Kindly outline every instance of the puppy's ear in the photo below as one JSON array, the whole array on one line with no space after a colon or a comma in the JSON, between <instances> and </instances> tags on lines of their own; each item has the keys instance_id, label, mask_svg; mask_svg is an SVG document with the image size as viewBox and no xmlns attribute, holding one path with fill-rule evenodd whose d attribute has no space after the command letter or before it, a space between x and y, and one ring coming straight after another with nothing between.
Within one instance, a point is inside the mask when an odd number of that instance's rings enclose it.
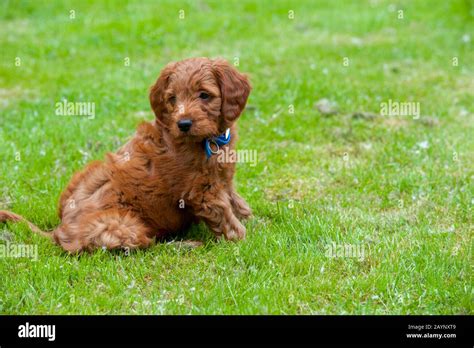
<instances>
[{"instance_id":1,"label":"puppy's ear","mask_svg":"<svg viewBox=\"0 0 474 348\"><path fill-rule=\"evenodd\" d=\"M221 97L222 101L221 112L226 121L231 122L235 121L239 117L245 106L252 87L249 82L247 76L239 72L225 60L221 59L217 59L213 61L213 69L221 90Z\"/></svg>"},{"instance_id":2,"label":"puppy's ear","mask_svg":"<svg viewBox=\"0 0 474 348\"><path fill-rule=\"evenodd\" d=\"M157 80L153 86L151 86L149 95L150 103L152 109L155 115L158 122L163 126L164 124L163 113L165 106L164 93L168 85L169 78L173 72L175 67L175 63L169 63L161 72Z\"/></svg>"}]
</instances>

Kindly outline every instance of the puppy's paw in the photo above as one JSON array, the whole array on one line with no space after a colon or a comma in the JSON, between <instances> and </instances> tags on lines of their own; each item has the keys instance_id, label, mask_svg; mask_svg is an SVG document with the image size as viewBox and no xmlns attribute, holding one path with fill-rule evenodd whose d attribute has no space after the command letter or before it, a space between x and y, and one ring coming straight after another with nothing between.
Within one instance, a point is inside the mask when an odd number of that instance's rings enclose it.
<instances>
[{"instance_id":1,"label":"puppy's paw","mask_svg":"<svg viewBox=\"0 0 474 348\"><path fill-rule=\"evenodd\" d=\"M252 216L252 212L251 209L245 201L245 200L235 193L232 197L232 205L233 211L236 217L240 220L244 220L248 219Z\"/></svg>"},{"instance_id":2,"label":"puppy's paw","mask_svg":"<svg viewBox=\"0 0 474 348\"><path fill-rule=\"evenodd\" d=\"M236 208L234 213L239 220L246 220L252 217L252 213L251 209L247 206L240 206L237 210Z\"/></svg>"},{"instance_id":3,"label":"puppy's paw","mask_svg":"<svg viewBox=\"0 0 474 348\"><path fill-rule=\"evenodd\" d=\"M237 224L229 227L225 232L224 235L227 240L236 241L244 239L246 235L246 227L239 223L237 226Z\"/></svg>"}]
</instances>

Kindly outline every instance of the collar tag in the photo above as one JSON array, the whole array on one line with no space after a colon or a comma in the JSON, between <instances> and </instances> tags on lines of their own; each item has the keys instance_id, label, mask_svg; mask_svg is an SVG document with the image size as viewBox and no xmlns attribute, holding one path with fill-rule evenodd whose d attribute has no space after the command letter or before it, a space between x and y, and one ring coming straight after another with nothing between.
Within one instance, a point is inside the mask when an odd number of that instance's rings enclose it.
<instances>
[{"instance_id":1,"label":"collar tag","mask_svg":"<svg viewBox=\"0 0 474 348\"><path fill-rule=\"evenodd\" d=\"M215 137L208 138L204 140L204 147L206 154L207 158L209 158L214 154L218 153L220 147L229 143L231 139L230 128L228 128L225 133ZM215 146L215 150L212 149L211 144Z\"/></svg>"}]
</instances>

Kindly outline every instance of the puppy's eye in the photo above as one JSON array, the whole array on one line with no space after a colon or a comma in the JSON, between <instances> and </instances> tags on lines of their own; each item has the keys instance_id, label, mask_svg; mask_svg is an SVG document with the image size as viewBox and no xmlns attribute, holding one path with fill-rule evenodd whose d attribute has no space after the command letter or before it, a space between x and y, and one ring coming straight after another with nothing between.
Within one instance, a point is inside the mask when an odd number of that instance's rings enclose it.
<instances>
[{"instance_id":1,"label":"puppy's eye","mask_svg":"<svg viewBox=\"0 0 474 348\"><path fill-rule=\"evenodd\" d=\"M168 98L168 102L174 105L176 102L176 96L172 96Z\"/></svg>"},{"instance_id":2,"label":"puppy's eye","mask_svg":"<svg viewBox=\"0 0 474 348\"><path fill-rule=\"evenodd\" d=\"M210 97L210 95L209 94L205 92L201 92L199 95L199 98L205 100L209 99Z\"/></svg>"}]
</instances>

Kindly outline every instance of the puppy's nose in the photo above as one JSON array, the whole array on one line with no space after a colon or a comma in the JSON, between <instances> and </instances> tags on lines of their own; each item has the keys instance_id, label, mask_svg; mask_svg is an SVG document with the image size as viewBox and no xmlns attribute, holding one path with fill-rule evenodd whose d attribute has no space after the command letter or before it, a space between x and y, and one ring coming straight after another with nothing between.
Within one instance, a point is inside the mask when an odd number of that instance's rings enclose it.
<instances>
[{"instance_id":1,"label":"puppy's nose","mask_svg":"<svg viewBox=\"0 0 474 348\"><path fill-rule=\"evenodd\" d=\"M192 124L192 120L188 119L184 119L177 122L178 127L181 131L186 132L191 128Z\"/></svg>"}]
</instances>

